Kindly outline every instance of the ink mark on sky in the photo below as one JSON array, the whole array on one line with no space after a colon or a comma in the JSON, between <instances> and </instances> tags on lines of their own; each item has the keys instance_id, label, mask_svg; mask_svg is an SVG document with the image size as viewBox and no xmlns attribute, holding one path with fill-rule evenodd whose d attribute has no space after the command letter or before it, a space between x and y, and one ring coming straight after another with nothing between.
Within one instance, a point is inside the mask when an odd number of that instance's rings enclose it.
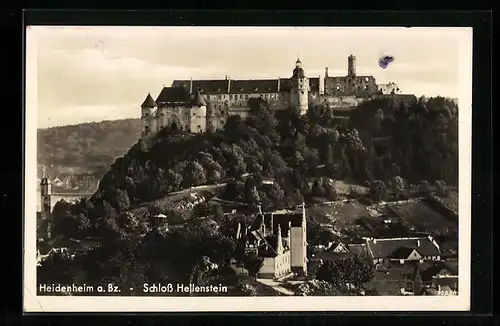
<instances>
[{"instance_id":1,"label":"ink mark on sky","mask_svg":"<svg viewBox=\"0 0 500 326\"><path fill-rule=\"evenodd\" d=\"M378 65L383 69L386 69L390 63L392 63L394 61L394 57L392 56L386 55L381 57L380 57L378 61Z\"/></svg>"}]
</instances>

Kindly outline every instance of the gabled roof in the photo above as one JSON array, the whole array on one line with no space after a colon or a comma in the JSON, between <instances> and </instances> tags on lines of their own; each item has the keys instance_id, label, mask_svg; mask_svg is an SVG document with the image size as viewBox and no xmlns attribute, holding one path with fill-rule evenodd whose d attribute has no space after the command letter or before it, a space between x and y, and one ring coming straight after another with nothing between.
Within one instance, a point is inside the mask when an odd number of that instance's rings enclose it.
<instances>
[{"instance_id":1,"label":"gabled roof","mask_svg":"<svg viewBox=\"0 0 500 326\"><path fill-rule=\"evenodd\" d=\"M150 93L149 92L144 101L141 105L142 108L152 108L157 106L156 102L152 98Z\"/></svg>"},{"instance_id":2,"label":"gabled roof","mask_svg":"<svg viewBox=\"0 0 500 326\"><path fill-rule=\"evenodd\" d=\"M426 268L421 268L421 269L420 273L423 281L430 281L442 271L445 270L450 273L450 275L454 276L458 276L458 271L453 269L454 268L449 268L449 267L446 262L438 262L431 265Z\"/></svg>"},{"instance_id":3,"label":"gabled roof","mask_svg":"<svg viewBox=\"0 0 500 326\"><path fill-rule=\"evenodd\" d=\"M417 250L423 257L430 256L440 256L440 249L427 237L412 237L410 238L397 238L375 239L367 239L366 243L368 251L373 259L390 258L390 255L397 249L401 247L405 247L417 249Z\"/></svg>"},{"instance_id":4,"label":"gabled roof","mask_svg":"<svg viewBox=\"0 0 500 326\"><path fill-rule=\"evenodd\" d=\"M156 101L157 104L170 103L180 103L187 104L190 102L191 98L189 93L188 90L182 87L164 87L160 93Z\"/></svg>"},{"instance_id":5,"label":"gabled roof","mask_svg":"<svg viewBox=\"0 0 500 326\"><path fill-rule=\"evenodd\" d=\"M392 252L389 256L389 258L396 259L407 259L414 250L417 250L418 253L418 251L416 248L412 247L401 246L403 247L399 247Z\"/></svg>"}]
</instances>

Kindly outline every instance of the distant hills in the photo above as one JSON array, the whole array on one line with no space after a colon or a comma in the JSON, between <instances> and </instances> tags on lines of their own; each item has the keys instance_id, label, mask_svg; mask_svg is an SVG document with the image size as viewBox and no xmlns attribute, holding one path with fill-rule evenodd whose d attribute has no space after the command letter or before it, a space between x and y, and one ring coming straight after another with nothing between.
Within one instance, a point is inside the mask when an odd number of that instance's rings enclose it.
<instances>
[{"instance_id":1,"label":"distant hills","mask_svg":"<svg viewBox=\"0 0 500 326\"><path fill-rule=\"evenodd\" d=\"M42 166L46 167L51 177L57 177L63 174L95 173L99 178L108 170L110 165L119 157L123 156L128 150L139 138L141 130L141 119L121 119L123 120L106 121L54 127L37 130L37 141L39 178L42 172Z\"/></svg>"}]
</instances>

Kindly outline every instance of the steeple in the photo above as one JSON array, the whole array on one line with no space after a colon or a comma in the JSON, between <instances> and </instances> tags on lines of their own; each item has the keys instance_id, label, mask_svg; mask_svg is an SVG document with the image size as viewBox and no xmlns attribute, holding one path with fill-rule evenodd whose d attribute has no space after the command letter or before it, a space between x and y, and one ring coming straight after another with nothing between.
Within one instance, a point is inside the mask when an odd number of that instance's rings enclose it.
<instances>
[{"instance_id":1,"label":"steeple","mask_svg":"<svg viewBox=\"0 0 500 326\"><path fill-rule=\"evenodd\" d=\"M276 251L278 254L282 254L284 250L283 246L283 242L281 232L281 226L279 223L277 227L276 245Z\"/></svg>"},{"instance_id":2,"label":"steeple","mask_svg":"<svg viewBox=\"0 0 500 326\"><path fill-rule=\"evenodd\" d=\"M149 92L146 98L142 104L141 107L144 108L153 108L157 106L156 102L152 98L150 93Z\"/></svg>"},{"instance_id":3,"label":"steeple","mask_svg":"<svg viewBox=\"0 0 500 326\"><path fill-rule=\"evenodd\" d=\"M46 168L44 165L42 169L43 173L42 171L42 176L40 185L43 186L45 186L49 185L50 187L50 181L46 173Z\"/></svg>"}]
</instances>

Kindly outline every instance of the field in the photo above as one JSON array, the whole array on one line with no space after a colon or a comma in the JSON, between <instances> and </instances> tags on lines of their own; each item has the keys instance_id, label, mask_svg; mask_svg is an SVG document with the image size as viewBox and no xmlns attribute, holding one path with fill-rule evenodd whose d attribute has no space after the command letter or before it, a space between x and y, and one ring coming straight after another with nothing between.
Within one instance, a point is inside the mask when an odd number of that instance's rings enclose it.
<instances>
[{"instance_id":1,"label":"field","mask_svg":"<svg viewBox=\"0 0 500 326\"><path fill-rule=\"evenodd\" d=\"M412 223L420 232L427 232L436 235L452 235L457 233L458 225L432 209L423 202L417 202L411 203L390 206L389 210L401 218Z\"/></svg>"},{"instance_id":2,"label":"field","mask_svg":"<svg viewBox=\"0 0 500 326\"><path fill-rule=\"evenodd\" d=\"M345 201L340 201L331 203L319 204L311 207L307 209L308 216L324 226L325 230L329 226L333 233L342 238L347 238L346 240L357 238L362 229L356 222L361 216L368 216L368 212L365 206L355 200L349 200Z\"/></svg>"}]
</instances>

